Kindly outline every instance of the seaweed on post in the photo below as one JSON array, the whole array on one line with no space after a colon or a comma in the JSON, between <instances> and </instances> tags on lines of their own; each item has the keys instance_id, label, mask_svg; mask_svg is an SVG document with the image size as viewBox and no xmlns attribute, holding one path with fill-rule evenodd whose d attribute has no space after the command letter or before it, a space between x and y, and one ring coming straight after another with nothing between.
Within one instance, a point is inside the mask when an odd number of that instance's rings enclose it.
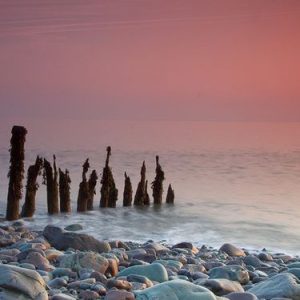
<instances>
[{"instance_id":1,"label":"seaweed on post","mask_svg":"<svg viewBox=\"0 0 300 300\"><path fill-rule=\"evenodd\" d=\"M35 205L36 192L37 192L39 186L37 182L37 178L41 173L41 171L43 167L43 159L38 156L37 157L34 165L29 166L27 173L27 182L26 187L25 200L21 213L21 217L31 217L34 215L36 206Z\"/></svg>"},{"instance_id":2,"label":"seaweed on post","mask_svg":"<svg viewBox=\"0 0 300 300\"><path fill-rule=\"evenodd\" d=\"M146 170L145 161L143 161L140 174L141 174L141 179L138 185L134 199L134 205L139 206L140 206L144 205L146 197L147 197L146 194Z\"/></svg>"},{"instance_id":3,"label":"seaweed on post","mask_svg":"<svg viewBox=\"0 0 300 300\"><path fill-rule=\"evenodd\" d=\"M77 212L85 212L87 209L87 205L89 197L89 188L86 173L87 175L88 170L90 166L89 161L87 158L82 167L83 167L82 176L82 180L79 186L79 189L77 203Z\"/></svg>"},{"instance_id":4,"label":"seaweed on post","mask_svg":"<svg viewBox=\"0 0 300 300\"><path fill-rule=\"evenodd\" d=\"M43 183L47 185L47 198L48 214L50 215L59 213L58 189L58 183L57 179L58 175L56 165L56 158L54 154L53 157L53 168L52 166L48 160L44 159L44 173L43 175L44 179Z\"/></svg>"},{"instance_id":5,"label":"seaweed on post","mask_svg":"<svg viewBox=\"0 0 300 300\"><path fill-rule=\"evenodd\" d=\"M93 210L93 204L94 196L96 193L96 186L98 178L98 176L96 170L93 170L88 181L89 197L87 203L87 210Z\"/></svg>"},{"instance_id":6,"label":"seaweed on post","mask_svg":"<svg viewBox=\"0 0 300 300\"><path fill-rule=\"evenodd\" d=\"M132 186L130 178L127 174L126 171L124 175L125 177L125 182L123 196L123 205L124 207L129 206L133 205L132 204L133 193Z\"/></svg>"},{"instance_id":7,"label":"seaweed on post","mask_svg":"<svg viewBox=\"0 0 300 300\"><path fill-rule=\"evenodd\" d=\"M101 194L100 202L100 206L101 208L110 207L116 207L116 203L118 196L118 191L116 187L111 168L109 166L109 159L111 155L111 148L109 145L107 148L107 154L106 161L102 176L101 183L102 184L100 192Z\"/></svg>"},{"instance_id":8,"label":"seaweed on post","mask_svg":"<svg viewBox=\"0 0 300 300\"><path fill-rule=\"evenodd\" d=\"M156 156L156 175L154 181L152 182L152 186L153 194L154 204L162 204L163 185L163 182L165 178L164 176L164 172L162 169L160 164L159 163L159 156Z\"/></svg>"},{"instance_id":9,"label":"seaweed on post","mask_svg":"<svg viewBox=\"0 0 300 300\"><path fill-rule=\"evenodd\" d=\"M60 205L60 211L63 213L70 213L71 211L71 206L70 189L70 185L71 181L69 173L70 172L66 169L64 173L59 167L59 185Z\"/></svg>"},{"instance_id":10,"label":"seaweed on post","mask_svg":"<svg viewBox=\"0 0 300 300\"><path fill-rule=\"evenodd\" d=\"M171 184L169 184L166 198L166 203L170 204L174 204L175 194L173 189L172 188Z\"/></svg>"},{"instance_id":11,"label":"seaweed on post","mask_svg":"<svg viewBox=\"0 0 300 300\"><path fill-rule=\"evenodd\" d=\"M25 153L24 146L26 138L27 131L25 127L21 126L13 126L12 131L11 130L12 136L10 142L11 143L10 154L10 169L8 174L9 182L7 201L6 220L15 220L19 218L19 202L22 197L22 189L23 187L22 182L24 178L24 165Z\"/></svg>"}]
</instances>

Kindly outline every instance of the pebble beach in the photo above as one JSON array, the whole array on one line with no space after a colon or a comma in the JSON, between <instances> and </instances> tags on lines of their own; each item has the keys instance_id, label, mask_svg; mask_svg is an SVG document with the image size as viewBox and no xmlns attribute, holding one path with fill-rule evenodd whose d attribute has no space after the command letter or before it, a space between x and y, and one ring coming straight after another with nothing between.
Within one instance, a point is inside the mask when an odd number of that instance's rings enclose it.
<instances>
[{"instance_id":1,"label":"pebble beach","mask_svg":"<svg viewBox=\"0 0 300 300\"><path fill-rule=\"evenodd\" d=\"M300 300L300 258L282 253L273 253L264 248L256 251L240 248L226 242L218 249L205 245L198 247L187 241L172 245L150 240L143 244L129 241L113 240L103 241L81 232L85 228L80 224L73 224L63 228L49 224L40 230L30 230L21 220L0 226L0 299L9 299L65 300L80 299L129 300L133 299L144 300L251 300L259 299L274 300Z\"/></svg>"}]
</instances>

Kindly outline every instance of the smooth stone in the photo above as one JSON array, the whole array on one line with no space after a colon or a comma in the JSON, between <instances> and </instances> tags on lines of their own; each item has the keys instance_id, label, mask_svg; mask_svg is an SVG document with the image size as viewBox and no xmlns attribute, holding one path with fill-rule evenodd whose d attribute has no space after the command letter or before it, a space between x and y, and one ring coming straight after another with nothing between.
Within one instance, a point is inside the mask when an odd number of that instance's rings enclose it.
<instances>
[{"instance_id":1,"label":"smooth stone","mask_svg":"<svg viewBox=\"0 0 300 300\"><path fill-rule=\"evenodd\" d=\"M51 273L53 277L60 277L67 276L73 278L71 277L76 277L77 274L74 272L69 268L58 268L54 269Z\"/></svg>"},{"instance_id":2,"label":"smooth stone","mask_svg":"<svg viewBox=\"0 0 300 300\"><path fill-rule=\"evenodd\" d=\"M143 290L134 292L136 296L136 300L152 300L156 299L163 300L215 300L220 298L215 296L212 292L205 288L183 280L174 280L172 281L168 281Z\"/></svg>"},{"instance_id":3,"label":"smooth stone","mask_svg":"<svg viewBox=\"0 0 300 300\"><path fill-rule=\"evenodd\" d=\"M245 256L245 252L241 249L231 244L227 243L223 244L219 250L219 251L224 252L230 256L237 256L237 257L241 256Z\"/></svg>"},{"instance_id":4,"label":"smooth stone","mask_svg":"<svg viewBox=\"0 0 300 300\"><path fill-rule=\"evenodd\" d=\"M129 267L119 272L118 276L126 276L134 274L139 275L145 276L150 279L150 280L159 282L163 282L168 280L168 274L166 269L162 264L156 263L155 264L147 265L138 265Z\"/></svg>"},{"instance_id":5,"label":"smooth stone","mask_svg":"<svg viewBox=\"0 0 300 300\"><path fill-rule=\"evenodd\" d=\"M212 279L222 278L227 279L231 281L237 281L242 284L245 284L249 282L249 275L248 271L243 268L243 267L235 265L226 265L228 266L218 267L214 268L209 271L209 278Z\"/></svg>"},{"instance_id":6,"label":"smooth stone","mask_svg":"<svg viewBox=\"0 0 300 300\"><path fill-rule=\"evenodd\" d=\"M169 252L171 250L169 249L163 245L158 243L152 242L154 243L148 243L142 247L145 249L151 249L155 250L155 251L157 254Z\"/></svg>"},{"instance_id":7,"label":"smooth stone","mask_svg":"<svg viewBox=\"0 0 300 300\"><path fill-rule=\"evenodd\" d=\"M268 253L262 252L258 255L258 258L262 261L273 261L273 257Z\"/></svg>"},{"instance_id":8,"label":"smooth stone","mask_svg":"<svg viewBox=\"0 0 300 300\"><path fill-rule=\"evenodd\" d=\"M106 272L110 274L113 277L117 275L118 273L118 269L119 267L117 259L108 258L108 262L109 264L108 268Z\"/></svg>"},{"instance_id":9,"label":"smooth stone","mask_svg":"<svg viewBox=\"0 0 300 300\"><path fill-rule=\"evenodd\" d=\"M173 246L172 245L172 249L177 248L189 249L192 250L193 248L193 244L189 242L180 242L182 243L178 243Z\"/></svg>"},{"instance_id":10,"label":"smooth stone","mask_svg":"<svg viewBox=\"0 0 300 300\"><path fill-rule=\"evenodd\" d=\"M27 269L34 270L36 270L36 268L33 264L29 263L20 263L19 266L20 267Z\"/></svg>"},{"instance_id":11,"label":"smooth stone","mask_svg":"<svg viewBox=\"0 0 300 300\"><path fill-rule=\"evenodd\" d=\"M57 278L53 279L47 282L47 285L51 288L56 289L60 289L62 287L67 286L68 283L66 279L62 278Z\"/></svg>"},{"instance_id":12,"label":"smooth stone","mask_svg":"<svg viewBox=\"0 0 300 300\"><path fill-rule=\"evenodd\" d=\"M43 234L44 236L52 246L58 250L66 250L70 248L77 250L84 251L93 251L101 253L104 252L110 252L111 248L108 242L96 240L95 238L86 234L71 232L64 232L61 228L51 225L49 225L44 228Z\"/></svg>"},{"instance_id":13,"label":"smooth stone","mask_svg":"<svg viewBox=\"0 0 300 300\"><path fill-rule=\"evenodd\" d=\"M75 300L77 299L73 297L62 293L58 294L57 294L52 297L51 300Z\"/></svg>"},{"instance_id":14,"label":"smooth stone","mask_svg":"<svg viewBox=\"0 0 300 300\"><path fill-rule=\"evenodd\" d=\"M150 287L154 286L153 285L152 281L146 277L145 276L133 274L134 275L129 275L127 276L127 280L130 282L137 282L145 284L147 288Z\"/></svg>"},{"instance_id":15,"label":"smooth stone","mask_svg":"<svg viewBox=\"0 0 300 300\"><path fill-rule=\"evenodd\" d=\"M300 262L293 262L295 263L291 263L286 266L290 269L295 268L300 268Z\"/></svg>"},{"instance_id":16,"label":"smooth stone","mask_svg":"<svg viewBox=\"0 0 300 300\"><path fill-rule=\"evenodd\" d=\"M300 281L300 268L291 268L287 270L287 272L292 274L295 275Z\"/></svg>"},{"instance_id":17,"label":"smooth stone","mask_svg":"<svg viewBox=\"0 0 300 300\"><path fill-rule=\"evenodd\" d=\"M40 300L47 300L48 298L45 281L43 279L36 271L26 269L15 266L7 265L0 265L0 289L1 287L0 299L12 299L33 300L31 299Z\"/></svg>"},{"instance_id":18,"label":"smooth stone","mask_svg":"<svg viewBox=\"0 0 300 300\"><path fill-rule=\"evenodd\" d=\"M83 226L80 224L73 224L66 226L64 229L64 230L69 231L76 231L83 230Z\"/></svg>"},{"instance_id":19,"label":"smooth stone","mask_svg":"<svg viewBox=\"0 0 300 300\"><path fill-rule=\"evenodd\" d=\"M97 282L99 282L105 285L106 285L107 281L107 277L103 274L99 272L94 271L94 273L93 271L90 275L90 278L95 278Z\"/></svg>"},{"instance_id":20,"label":"smooth stone","mask_svg":"<svg viewBox=\"0 0 300 300\"><path fill-rule=\"evenodd\" d=\"M94 252L76 252L78 253L70 254L66 254L61 257L59 266L63 268L69 268L73 270L78 272L83 268L91 269L98 272L103 273L108 269L109 264L108 260L99 254Z\"/></svg>"},{"instance_id":21,"label":"smooth stone","mask_svg":"<svg viewBox=\"0 0 300 300\"><path fill-rule=\"evenodd\" d=\"M258 298L253 294L247 292L243 293L233 292L235 293L231 293L225 296L227 298L231 300L258 300Z\"/></svg>"},{"instance_id":22,"label":"smooth stone","mask_svg":"<svg viewBox=\"0 0 300 300\"><path fill-rule=\"evenodd\" d=\"M290 298L294 300L300 300L300 286L298 283L297 277L289 273L283 273L274 276L253 286L247 291L254 294L259 298L271 299L277 297Z\"/></svg>"},{"instance_id":23,"label":"smooth stone","mask_svg":"<svg viewBox=\"0 0 300 300\"><path fill-rule=\"evenodd\" d=\"M219 296L223 296L230 293L235 292L244 292L244 290L240 283L236 281L231 281L227 279L209 279L205 280L196 280L195 283L196 283L207 288L217 295Z\"/></svg>"},{"instance_id":24,"label":"smooth stone","mask_svg":"<svg viewBox=\"0 0 300 300\"><path fill-rule=\"evenodd\" d=\"M93 291L89 290L91 291L86 290L84 291L80 291L79 295L80 299L85 300L94 300L99 299L99 294L97 292Z\"/></svg>"},{"instance_id":25,"label":"smooth stone","mask_svg":"<svg viewBox=\"0 0 300 300\"><path fill-rule=\"evenodd\" d=\"M114 288L126 290L131 290L132 286L132 285L129 281L125 280L115 279L109 279L106 285L108 289Z\"/></svg>"},{"instance_id":26,"label":"smooth stone","mask_svg":"<svg viewBox=\"0 0 300 300\"><path fill-rule=\"evenodd\" d=\"M259 258L253 255L249 255L244 258L244 263L247 265L252 266L256 268L260 267L261 266L261 262Z\"/></svg>"},{"instance_id":27,"label":"smooth stone","mask_svg":"<svg viewBox=\"0 0 300 300\"><path fill-rule=\"evenodd\" d=\"M110 292L109 290L104 298L104 300L135 300L135 297L133 293L126 291L115 290L111 290Z\"/></svg>"},{"instance_id":28,"label":"smooth stone","mask_svg":"<svg viewBox=\"0 0 300 300\"><path fill-rule=\"evenodd\" d=\"M156 260L152 263L154 264L155 263L159 263L166 267L172 267L176 269L178 272L183 266L184 265L180 262L175 260Z\"/></svg>"},{"instance_id":29,"label":"smooth stone","mask_svg":"<svg viewBox=\"0 0 300 300\"><path fill-rule=\"evenodd\" d=\"M47 249L45 252L45 254L46 258L50 261L54 261L56 260L61 256L65 254L61 251L51 248L52 249Z\"/></svg>"},{"instance_id":30,"label":"smooth stone","mask_svg":"<svg viewBox=\"0 0 300 300\"><path fill-rule=\"evenodd\" d=\"M49 264L49 262L46 257L42 256L40 253L36 252L30 252L27 256L23 263L28 263L33 265L38 269L48 271L52 270L54 267Z\"/></svg>"}]
</instances>

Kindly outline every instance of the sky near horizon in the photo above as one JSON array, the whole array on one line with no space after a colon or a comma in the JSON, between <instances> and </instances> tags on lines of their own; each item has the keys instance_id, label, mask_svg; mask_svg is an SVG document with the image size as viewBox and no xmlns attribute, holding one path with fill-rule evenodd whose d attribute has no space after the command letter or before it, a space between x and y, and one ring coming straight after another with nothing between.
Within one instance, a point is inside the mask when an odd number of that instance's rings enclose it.
<instances>
[{"instance_id":1,"label":"sky near horizon","mask_svg":"<svg viewBox=\"0 0 300 300\"><path fill-rule=\"evenodd\" d=\"M156 120L241 121L300 121L300 0L101 0L0 0L0 118L44 118Z\"/></svg>"}]
</instances>

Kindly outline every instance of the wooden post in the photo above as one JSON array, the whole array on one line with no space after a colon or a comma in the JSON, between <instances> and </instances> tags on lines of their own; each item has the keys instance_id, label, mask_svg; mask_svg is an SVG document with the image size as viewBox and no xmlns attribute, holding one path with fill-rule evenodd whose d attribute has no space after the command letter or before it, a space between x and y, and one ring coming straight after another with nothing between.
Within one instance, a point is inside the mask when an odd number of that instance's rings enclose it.
<instances>
[{"instance_id":1,"label":"wooden post","mask_svg":"<svg viewBox=\"0 0 300 300\"><path fill-rule=\"evenodd\" d=\"M126 171L124 175L125 177L125 181L123 197L123 205L124 207L133 205L132 204L132 195L133 193L131 181L129 175L128 177Z\"/></svg>"},{"instance_id":2,"label":"wooden post","mask_svg":"<svg viewBox=\"0 0 300 300\"><path fill-rule=\"evenodd\" d=\"M134 200L134 205L139 206L144 205L146 196L146 170L145 161L143 161L140 174L141 174L141 179L138 185Z\"/></svg>"},{"instance_id":3,"label":"wooden post","mask_svg":"<svg viewBox=\"0 0 300 300\"><path fill-rule=\"evenodd\" d=\"M9 183L7 201L6 220L15 220L19 218L19 202L22 197L22 190L23 186L22 183L24 176L24 161L25 155L24 146L26 138L27 131L25 127L19 126L13 126L12 131L11 130L12 136L10 142L11 143L10 154L10 168L8 176L9 178Z\"/></svg>"},{"instance_id":4,"label":"wooden post","mask_svg":"<svg viewBox=\"0 0 300 300\"><path fill-rule=\"evenodd\" d=\"M89 188L86 175L90 166L89 163L89 159L86 159L86 160L82 167L83 167L82 176L82 180L79 186L79 190L77 202L77 212L85 212L87 209L87 205L89 197Z\"/></svg>"},{"instance_id":5,"label":"wooden post","mask_svg":"<svg viewBox=\"0 0 300 300\"><path fill-rule=\"evenodd\" d=\"M159 163L159 156L156 156L156 175L154 181L152 182L152 186L153 194L154 204L162 204L163 185L163 182L165 178L164 175L164 173Z\"/></svg>"},{"instance_id":6,"label":"wooden post","mask_svg":"<svg viewBox=\"0 0 300 300\"><path fill-rule=\"evenodd\" d=\"M146 180L145 185L145 190L144 201L144 205L150 205L150 198L148 192L148 180Z\"/></svg>"},{"instance_id":7,"label":"wooden post","mask_svg":"<svg viewBox=\"0 0 300 300\"><path fill-rule=\"evenodd\" d=\"M71 211L71 207L70 190L70 186L71 180L69 175L69 171L66 169L64 173L59 167L59 185L60 205L60 211L63 213L70 213Z\"/></svg>"},{"instance_id":8,"label":"wooden post","mask_svg":"<svg viewBox=\"0 0 300 300\"><path fill-rule=\"evenodd\" d=\"M169 184L166 198L166 203L170 204L174 204L175 194L173 189L172 188L171 184Z\"/></svg>"},{"instance_id":9,"label":"wooden post","mask_svg":"<svg viewBox=\"0 0 300 300\"><path fill-rule=\"evenodd\" d=\"M96 170L93 170L91 174L88 182L89 196L87 203L87 210L93 210L93 204L94 196L96 193L96 186L98 178L98 176Z\"/></svg>"},{"instance_id":10,"label":"wooden post","mask_svg":"<svg viewBox=\"0 0 300 300\"><path fill-rule=\"evenodd\" d=\"M100 203L100 207L104 208L105 207L116 207L116 203L118 196L118 191L116 187L111 168L109 166L109 159L111 155L111 148L109 145L107 148L107 154L106 161L102 176L101 183L102 184L100 192L101 194Z\"/></svg>"},{"instance_id":11,"label":"wooden post","mask_svg":"<svg viewBox=\"0 0 300 300\"><path fill-rule=\"evenodd\" d=\"M37 157L34 165L32 165L28 168L27 177L27 181L25 198L25 202L22 208L21 217L31 217L34 215L35 211L35 203L36 193L38 189L39 186L37 182L37 178L41 173L41 172L43 165L43 159L38 156Z\"/></svg>"},{"instance_id":12,"label":"wooden post","mask_svg":"<svg viewBox=\"0 0 300 300\"><path fill-rule=\"evenodd\" d=\"M51 165L49 161L45 159L44 160L44 182L47 186L47 198L48 214L50 215L59 213L58 189L58 184L57 180L58 174L56 164L56 158L54 154L53 157L53 168Z\"/></svg>"}]
</instances>

